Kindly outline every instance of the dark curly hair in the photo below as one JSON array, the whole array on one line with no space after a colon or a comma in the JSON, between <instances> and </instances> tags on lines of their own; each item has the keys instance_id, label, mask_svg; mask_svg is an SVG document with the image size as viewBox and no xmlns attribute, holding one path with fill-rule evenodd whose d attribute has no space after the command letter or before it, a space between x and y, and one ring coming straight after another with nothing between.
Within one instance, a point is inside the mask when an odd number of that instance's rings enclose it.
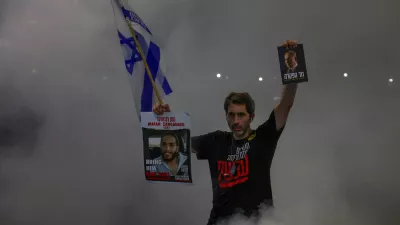
<instances>
[{"instance_id":1,"label":"dark curly hair","mask_svg":"<svg viewBox=\"0 0 400 225\"><path fill-rule=\"evenodd\" d=\"M166 136L170 136L174 137L175 141L176 141L176 145L178 146L180 145L180 141L179 141L180 139L177 134L176 134L172 132L167 132L163 134L160 139L160 146L162 143L162 139Z\"/></svg>"}]
</instances>

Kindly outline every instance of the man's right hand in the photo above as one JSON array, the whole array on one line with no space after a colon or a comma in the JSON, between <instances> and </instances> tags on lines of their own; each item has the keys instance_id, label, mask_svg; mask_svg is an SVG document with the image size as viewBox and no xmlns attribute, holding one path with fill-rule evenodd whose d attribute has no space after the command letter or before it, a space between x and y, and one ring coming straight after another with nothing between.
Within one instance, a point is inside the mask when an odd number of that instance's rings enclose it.
<instances>
[{"instance_id":1,"label":"man's right hand","mask_svg":"<svg viewBox=\"0 0 400 225\"><path fill-rule=\"evenodd\" d=\"M287 48L293 48L297 47L297 42L294 40L288 40L286 41L281 45Z\"/></svg>"},{"instance_id":2,"label":"man's right hand","mask_svg":"<svg viewBox=\"0 0 400 225\"><path fill-rule=\"evenodd\" d=\"M170 108L168 104L162 104L162 105L158 103L153 106L153 110L152 111L158 115L162 115L165 112L170 112Z\"/></svg>"}]
</instances>

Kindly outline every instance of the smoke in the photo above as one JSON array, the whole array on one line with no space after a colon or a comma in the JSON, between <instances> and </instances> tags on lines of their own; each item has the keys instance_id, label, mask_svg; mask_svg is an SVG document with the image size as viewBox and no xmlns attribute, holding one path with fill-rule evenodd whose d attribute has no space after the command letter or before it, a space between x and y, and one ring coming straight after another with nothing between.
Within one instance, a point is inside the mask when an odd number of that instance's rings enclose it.
<instances>
[{"instance_id":1,"label":"smoke","mask_svg":"<svg viewBox=\"0 0 400 225\"><path fill-rule=\"evenodd\" d=\"M341 224L345 225L364 224L377 224L369 219L367 215L358 214L355 210L351 210L348 204L338 196L334 198L331 196L324 199L323 204L319 202L312 202L306 199L302 203L294 202L293 206L283 209L281 208L273 209L261 207L260 212L260 217L254 218L256 217L249 218L239 215L235 215L228 219L218 224L219 225L316 225L320 224L329 225Z\"/></svg>"},{"instance_id":2,"label":"smoke","mask_svg":"<svg viewBox=\"0 0 400 225\"><path fill-rule=\"evenodd\" d=\"M400 225L397 209L400 208L398 165L399 108L397 103L399 94L395 84L389 90L382 82L384 74L396 74L399 45L393 45L400 36L396 29L398 21L397 7L389 1L370 1L349 5L347 1L248 1L152 0L128 1L152 30L157 41L165 51L167 59L167 76L174 91L166 100L174 111L188 111L192 116L192 134L197 135L226 127L223 112L223 98L231 91L249 91L255 99L257 111L253 126L263 123L275 104L273 96L279 96L281 87L275 46L287 38L300 39L305 45L311 81L299 87L298 95L286 128L281 138L272 167L272 183L276 209L262 211L261 221L247 221L237 215L226 222L230 224L273 225ZM179 224L205 225L212 205L212 190L207 162L192 160L194 185L157 183L149 183L144 180L141 129L137 120L120 48L117 38L112 10L109 0L40 0L34 1L17 0L1 1L0 8L0 225L118 225ZM348 71L349 77L344 81L340 75ZM216 73L221 73L223 79L216 80ZM258 76L264 76L263 82L258 81ZM293 12L293 17L283 16ZM363 11L357 8L362 3Z\"/></svg>"},{"instance_id":3,"label":"smoke","mask_svg":"<svg viewBox=\"0 0 400 225\"><path fill-rule=\"evenodd\" d=\"M45 118L43 114L39 113L23 96L7 79L2 79L2 83L0 86L0 199L2 199L0 203L0 224L12 224L16 216L10 208L11 195L15 193L16 183L16 175L18 178L18 170L14 170L14 166L19 164L25 162L35 155L35 151L40 143L40 132L45 123Z\"/></svg>"},{"instance_id":4,"label":"smoke","mask_svg":"<svg viewBox=\"0 0 400 225\"><path fill-rule=\"evenodd\" d=\"M141 211L130 206L136 201L143 201L149 194L139 192L144 183L142 173L140 137L131 138L140 132L140 128L135 120L130 88L126 79L121 52L116 34L111 7L108 0L87 6L69 1L43 1L30 2L21 1L8 1L5 8L0 8L1 13L0 48L0 202L0 224L10 225L41 224L57 224L61 225L78 224L125 224L129 214Z\"/></svg>"},{"instance_id":5,"label":"smoke","mask_svg":"<svg viewBox=\"0 0 400 225\"><path fill-rule=\"evenodd\" d=\"M38 135L37 130L42 123L42 119L29 108L19 108L17 112L6 114L0 115L0 143L1 149L0 154L11 155L16 154L20 155L21 154L26 157L29 157L34 152L32 152L36 145L38 137L36 136ZM25 152L19 152L20 150Z\"/></svg>"},{"instance_id":6,"label":"smoke","mask_svg":"<svg viewBox=\"0 0 400 225\"><path fill-rule=\"evenodd\" d=\"M0 86L0 155L3 157L13 157L17 156L23 158L32 156L34 149L37 147L39 131L44 122L44 116L40 115L27 105L18 104L20 100L16 98L18 92L10 86L4 86L4 84Z\"/></svg>"}]
</instances>

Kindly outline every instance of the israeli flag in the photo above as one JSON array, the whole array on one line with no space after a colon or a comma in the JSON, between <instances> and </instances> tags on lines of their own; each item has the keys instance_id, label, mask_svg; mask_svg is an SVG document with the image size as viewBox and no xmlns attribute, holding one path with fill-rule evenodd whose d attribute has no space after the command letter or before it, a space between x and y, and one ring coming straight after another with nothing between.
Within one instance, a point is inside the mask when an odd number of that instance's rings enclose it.
<instances>
[{"instance_id":1,"label":"israeli flag","mask_svg":"<svg viewBox=\"0 0 400 225\"><path fill-rule=\"evenodd\" d=\"M146 71L145 65L137 48L133 37L128 26L128 20L130 23L132 28L134 29L136 37L146 58L147 64L151 72L153 79L162 98L166 95L168 95L173 92L163 72L165 69L159 46L152 41L152 34L149 29L136 13L132 11L127 3L123 3L122 0L111 0L111 2L114 12L120 42L124 56L126 69L129 75L133 93L136 110L140 119L140 112L151 112L153 104L156 102L156 98L150 78Z\"/></svg>"}]
</instances>

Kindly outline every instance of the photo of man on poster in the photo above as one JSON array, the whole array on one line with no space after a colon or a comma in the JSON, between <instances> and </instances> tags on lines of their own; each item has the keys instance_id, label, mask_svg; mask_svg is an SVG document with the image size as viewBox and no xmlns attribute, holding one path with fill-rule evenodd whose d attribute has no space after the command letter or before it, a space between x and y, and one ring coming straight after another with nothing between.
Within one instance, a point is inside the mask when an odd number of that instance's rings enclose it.
<instances>
[{"instance_id":1,"label":"photo of man on poster","mask_svg":"<svg viewBox=\"0 0 400 225\"><path fill-rule=\"evenodd\" d=\"M280 65L282 81L284 85L291 83L295 83L308 82L308 78L305 59L303 45L297 43L294 45L289 46L291 47L285 46L278 46L278 53Z\"/></svg>"},{"instance_id":2,"label":"photo of man on poster","mask_svg":"<svg viewBox=\"0 0 400 225\"><path fill-rule=\"evenodd\" d=\"M188 156L180 152L180 148L182 148L185 146L181 146L180 140L181 138L176 134L172 132L168 132L163 134L160 139L160 143L161 155L154 160L158 160L162 163L156 166L156 172L161 173L168 172L171 176L182 175L187 173L187 166L185 166Z\"/></svg>"},{"instance_id":3,"label":"photo of man on poster","mask_svg":"<svg viewBox=\"0 0 400 225\"><path fill-rule=\"evenodd\" d=\"M298 65L296 52L292 50L287 50L285 53L284 58L285 56L285 64L287 68L286 69L286 73L296 73Z\"/></svg>"}]
</instances>

